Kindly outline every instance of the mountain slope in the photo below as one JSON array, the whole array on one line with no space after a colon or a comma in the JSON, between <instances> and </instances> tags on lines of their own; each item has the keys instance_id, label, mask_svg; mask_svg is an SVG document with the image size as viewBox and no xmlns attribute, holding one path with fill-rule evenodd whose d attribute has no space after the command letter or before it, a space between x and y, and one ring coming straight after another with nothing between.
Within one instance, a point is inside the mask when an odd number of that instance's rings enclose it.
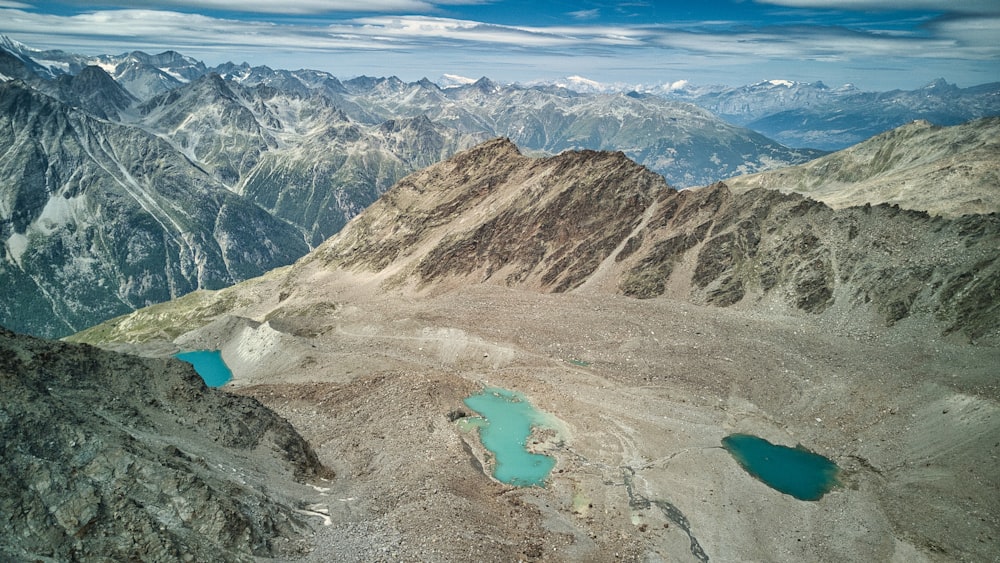
<instances>
[{"instance_id":1,"label":"mountain slope","mask_svg":"<svg viewBox=\"0 0 1000 563\"><path fill-rule=\"evenodd\" d=\"M294 483L329 475L312 449L286 421L254 400L207 388L190 366L176 360L147 359L21 336L0 328L0 390L4 398L0 411L0 456L0 552L6 560L141 559L172 560L189 557L205 560L252 561L254 556L296 556L311 531L298 509Z\"/></svg>"},{"instance_id":2,"label":"mountain slope","mask_svg":"<svg viewBox=\"0 0 1000 563\"><path fill-rule=\"evenodd\" d=\"M422 119L390 121L378 126L358 126L323 97L285 94L264 85L249 90L210 73L141 104L96 65L49 80L33 74L20 59L5 51L10 73L27 76L27 82L11 80L0 85L0 120L4 125L0 218L3 247L0 279L12 289L0 298L0 321L15 329L43 336L62 336L116 315L201 288L219 288L294 261L338 229L403 175L477 142L478 136L458 134ZM190 60L167 53L157 57L145 56L146 64L188 64Z\"/></svg>"},{"instance_id":3,"label":"mountain slope","mask_svg":"<svg viewBox=\"0 0 1000 563\"><path fill-rule=\"evenodd\" d=\"M1000 332L996 287L1000 287L1000 220L997 215L975 215L952 220L882 205L835 210L797 195L757 189L735 194L724 184L676 192L658 177L619 154L586 151L539 159L524 158L509 140L494 140L405 178L341 231L288 270L266 278L283 280L279 289L268 290L288 296L313 285L312 279L346 275L360 285L435 294L468 284L487 284L549 292L585 291L648 298L664 296L698 304L816 316L842 331L867 331L902 323L919 332L963 334L970 339L995 339ZM148 326L141 312L97 330L129 341L128 326ZM194 302L200 311L218 311L200 299ZM240 295L239 285L224 294Z\"/></svg>"},{"instance_id":4,"label":"mountain slope","mask_svg":"<svg viewBox=\"0 0 1000 563\"><path fill-rule=\"evenodd\" d=\"M480 135L460 133L431 123L426 117L386 121L368 126L350 119L334 102L320 94L281 90L260 82L250 88L210 73L189 84L149 100L138 107L142 127L165 138L235 192L278 217L301 228L312 246L326 239L403 176L483 140Z\"/></svg>"},{"instance_id":5,"label":"mountain slope","mask_svg":"<svg viewBox=\"0 0 1000 563\"><path fill-rule=\"evenodd\" d=\"M19 84L11 82L0 85L0 146L4 146L0 172L5 181L0 197L3 248L0 279L9 290L0 297L0 320L18 330L44 335L63 335L132 309L173 298L198 288L218 288L289 263L309 250L298 230L230 192L160 139L138 129L99 120Z\"/></svg>"},{"instance_id":6,"label":"mountain slope","mask_svg":"<svg viewBox=\"0 0 1000 563\"><path fill-rule=\"evenodd\" d=\"M803 194L837 208L867 204L888 203L937 215L951 216L1000 212L1000 122L1000 118L988 118L942 129L927 122L915 122L878 136L852 147L804 164L774 171L737 177L726 181L731 188L741 191L759 187Z\"/></svg>"},{"instance_id":7,"label":"mountain slope","mask_svg":"<svg viewBox=\"0 0 1000 563\"><path fill-rule=\"evenodd\" d=\"M677 193L620 154L581 152L538 160L524 159L510 142L499 139L409 177L309 257L296 265L293 272L315 259L333 267L372 271L392 284L412 282L421 287L442 283L493 283L561 292L588 282L643 299L661 295L720 306L782 303L791 309L830 316L847 323L862 313L890 326L916 312L942 323L944 332L961 331L974 338L997 334L995 289L1000 286L1000 222L994 214L949 221L882 206L837 210L800 198L758 189L735 195L723 184ZM895 253L905 247L905 258ZM596 279L600 269L606 281Z\"/></svg>"}]
</instances>

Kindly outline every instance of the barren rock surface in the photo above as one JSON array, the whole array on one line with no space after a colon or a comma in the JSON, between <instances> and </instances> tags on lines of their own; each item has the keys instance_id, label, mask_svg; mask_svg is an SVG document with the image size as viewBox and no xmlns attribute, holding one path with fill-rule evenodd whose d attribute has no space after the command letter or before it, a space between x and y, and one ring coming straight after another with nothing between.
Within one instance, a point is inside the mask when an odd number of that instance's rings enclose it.
<instances>
[{"instance_id":1,"label":"barren rock surface","mask_svg":"<svg viewBox=\"0 0 1000 563\"><path fill-rule=\"evenodd\" d=\"M190 344L221 348L237 376L227 390L254 396L287 418L315 446L321 461L335 470L338 477L305 501L330 518L327 526L317 517L309 560L460 561L554 560L701 561L793 560L802 561L975 561L991 558L998 546L998 480L994 471L1000 422L994 367L1000 359L997 348L975 347L949 339L913 339L897 327L866 335L839 334L809 315L771 315L687 304L669 299L640 300L612 295L553 294L479 286L414 301L401 294L363 295L351 283L311 289L309 298L338 304L325 316L301 318L318 335L306 338L278 333L291 344L272 349L265 362L245 355L262 343L254 332L212 333L212 325L184 336ZM489 477L490 461L473 433L463 432L448 414L465 408L461 400L485 385L516 389L564 424L560 436L533 446L556 457L557 465L545 488L516 489ZM800 501L773 490L746 474L720 446L720 439L733 432L749 432L790 447L799 443L836 461L843 470L842 485L817 502Z\"/></svg>"},{"instance_id":2,"label":"barren rock surface","mask_svg":"<svg viewBox=\"0 0 1000 563\"><path fill-rule=\"evenodd\" d=\"M290 556L303 552L309 534L308 518L301 510L299 497L310 488L296 481L318 480L331 475L293 427L255 400L208 389L189 365L176 360L146 359L112 353L86 346L49 342L0 330L0 527L0 558L9 561L72 561L175 560L252 561L254 556Z\"/></svg>"},{"instance_id":3,"label":"barren rock surface","mask_svg":"<svg viewBox=\"0 0 1000 563\"><path fill-rule=\"evenodd\" d=\"M996 217L937 218L884 205L839 210L802 198L759 189L735 195L724 184L677 193L618 154L580 153L528 160L501 139L407 178L337 236L295 265L225 290L144 309L75 337L122 350L157 356L182 347L220 349L235 375L225 390L255 397L288 419L338 476L305 500L316 517L308 561L983 561L1000 551L1000 480L994 468L1000 452L997 325L998 229ZM558 428L533 435L529 447L556 456L556 466L545 488L517 489L491 479L491 457L455 418L464 398L487 385L515 389L560 421ZM721 438L741 431L779 444L804 446L834 460L842 469L840 486L817 502L798 501L751 478L721 447Z\"/></svg>"}]
</instances>

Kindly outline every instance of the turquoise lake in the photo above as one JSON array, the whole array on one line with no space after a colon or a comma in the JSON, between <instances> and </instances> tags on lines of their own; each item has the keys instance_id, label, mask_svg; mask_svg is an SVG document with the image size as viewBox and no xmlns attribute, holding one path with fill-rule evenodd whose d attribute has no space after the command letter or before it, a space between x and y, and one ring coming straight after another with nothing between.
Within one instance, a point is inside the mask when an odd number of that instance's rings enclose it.
<instances>
[{"instance_id":1,"label":"turquoise lake","mask_svg":"<svg viewBox=\"0 0 1000 563\"><path fill-rule=\"evenodd\" d=\"M734 434L723 438L722 445L748 473L772 488L801 500L817 501L838 484L839 468L834 462L823 456L812 452L800 446L793 448L773 444L764 439L746 434Z\"/></svg>"},{"instance_id":2,"label":"turquoise lake","mask_svg":"<svg viewBox=\"0 0 1000 563\"><path fill-rule=\"evenodd\" d=\"M223 385L232 378L232 373L222 358L220 350L200 350L175 354L175 358L190 363L209 387L219 387Z\"/></svg>"},{"instance_id":3,"label":"turquoise lake","mask_svg":"<svg viewBox=\"0 0 1000 563\"><path fill-rule=\"evenodd\" d=\"M481 393L465 398L465 404L483 417L478 423L469 420L479 428L480 439L485 448L495 455L495 465L493 475L499 481L517 486L542 486L555 464L555 459L546 455L531 453L525 447L533 426L546 427L547 415L535 409L523 394L499 388L486 388Z\"/></svg>"}]
</instances>

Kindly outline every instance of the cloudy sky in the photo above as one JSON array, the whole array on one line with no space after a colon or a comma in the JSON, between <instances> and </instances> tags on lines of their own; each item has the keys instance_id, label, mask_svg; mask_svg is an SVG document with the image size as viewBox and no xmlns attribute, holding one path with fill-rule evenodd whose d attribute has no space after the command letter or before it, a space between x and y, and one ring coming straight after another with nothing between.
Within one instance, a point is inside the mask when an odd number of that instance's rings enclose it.
<instances>
[{"instance_id":1,"label":"cloudy sky","mask_svg":"<svg viewBox=\"0 0 1000 563\"><path fill-rule=\"evenodd\" d=\"M1000 0L698 0L694 1L628 0L624 2L539 0L106 0L102 2L0 0L0 33L37 48L54 48L89 54L176 50L214 65L231 60L291 69L315 67L346 79L361 74L435 80L446 74L526 82L578 75L597 81L652 85L686 80L695 84L745 84L767 79L823 81L832 87L849 82L867 90L914 89L940 76L963 87L1000 80Z\"/></svg>"}]
</instances>

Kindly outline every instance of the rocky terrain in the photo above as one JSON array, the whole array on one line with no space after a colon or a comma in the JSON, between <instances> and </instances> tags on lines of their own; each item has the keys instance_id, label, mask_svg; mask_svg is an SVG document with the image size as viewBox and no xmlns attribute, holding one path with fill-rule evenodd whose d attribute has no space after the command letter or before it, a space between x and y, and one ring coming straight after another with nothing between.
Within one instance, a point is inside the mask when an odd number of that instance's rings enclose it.
<instances>
[{"instance_id":1,"label":"rocky terrain","mask_svg":"<svg viewBox=\"0 0 1000 563\"><path fill-rule=\"evenodd\" d=\"M44 335L63 335L145 305L161 302L199 288L220 288L291 262L309 250L300 231L219 184L199 165L180 156L167 141L139 129L110 122L68 105L17 82L0 83L0 146L4 146L0 169L4 183L0 195L0 282L8 289L0 295L0 320L16 330Z\"/></svg>"},{"instance_id":2,"label":"rocky terrain","mask_svg":"<svg viewBox=\"0 0 1000 563\"><path fill-rule=\"evenodd\" d=\"M307 560L796 561L979 561L993 558L1000 547L1000 487L994 467L1000 423L995 367L1000 361L998 223L996 214L947 218L881 204L836 210L798 195L758 189L735 193L723 184L679 192L622 154L585 151L528 159L509 141L498 138L406 178L335 236L295 264L217 292L200 292L127 315L72 337L106 347L156 357L180 347L220 349L235 375L227 390L256 398L290 420L338 476L311 501L330 517L313 535ZM516 389L559 421L552 430L532 435L530 448L556 456L557 466L544 488L517 489L490 479L491 457L455 420L468 413L462 399L486 385ZM797 501L753 479L720 447L723 436L744 431L787 446L799 444L833 459L842 469L839 487L816 502Z\"/></svg>"},{"instance_id":3,"label":"rocky terrain","mask_svg":"<svg viewBox=\"0 0 1000 563\"><path fill-rule=\"evenodd\" d=\"M875 137L857 145L804 164L766 173L753 174L725 180L734 191L763 188L800 193L836 208L885 203L938 215L953 217L965 214L986 214L1000 212L1000 125L1000 118L987 118L951 127L939 127L925 121L917 121Z\"/></svg>"},{"instance_id":4,"label":"rocky terrain","mask_svg":"<svg viewBox=\"0 0 1000 563\"><path fill-rule=\"evenodd\" d=\"M78 73L46 78L39 63L2 51L0 73L9 79L0 84L0 142L4 148L0 169L0 283L16 289L0 294L0 322L16 330L44 336L63 336L116 315L200 289L217 289L290 263L337 230L400 177L481 140L436 126L425 119L393 120L370 126L352 122L326 98L283 93L272 88L245 89L209 73L142 103L98 66L83 66ZM167 69L178 59L164 54L158 61Z\"/></svg>"},{"instance_id":5,"label":"rocky terrain","mask_svg":"<svg viewBox=\"0 0 1000 563\"><path fill-rule=\"evenodd\" d=\"M60 337L116 315L200 289L218 289L296 260L334 234L402 177L494 136L509 137L530 154L553 154L568 150L616 150L666 178L673 187L703 186L730 176L766 171L809 161L823 151L789 148L741 125L748 120L823 106L819 122L847 107L893 108L892 117L921 116L950 123L961 117L996 114L994 86L959 91L948 85L860 100L819 86L772 81L741 89L693 91L682 101L651 93L581 93L553 85L500 85L485 78L446 89L425 79L408 84L394 77L357 77L343 81L326 72L227 63L213 68L174 51L93 56L38 50L0 36L0 121L5 133L0 196L0 281L18 289L0 296L0 324L41 336ZM850 131L883 132L889 121L859 127L855 120L840 126ZM955 114L917 110L943 107L951 100Z\"/></svg>"},{"instance_id":6,"label":"rocky terrain","mask_svg":"<svg viewBox=\"0 0 1000 563\"><path fill-rule=\"evenodd\" d=\"M313 449L288 422L254 400L207 388L189 364L170 359L146 359L19 335L0 328L0 457L0 557L7 561L76 561L173 560L254 561L256 557L297 557L309 549L312 516L304 501L314 490L304 484L333 476L319 461Z\"/></svg>"}]
</instances>

